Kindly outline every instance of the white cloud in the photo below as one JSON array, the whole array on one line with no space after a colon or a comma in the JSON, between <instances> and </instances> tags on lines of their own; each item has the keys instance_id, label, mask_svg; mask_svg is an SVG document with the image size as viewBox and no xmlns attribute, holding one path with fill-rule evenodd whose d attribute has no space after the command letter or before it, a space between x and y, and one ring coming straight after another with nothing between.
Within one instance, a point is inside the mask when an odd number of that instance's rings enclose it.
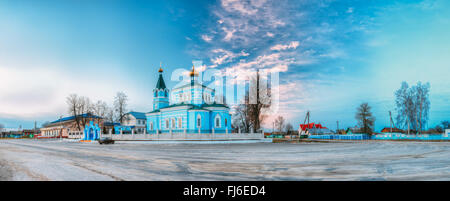
<instances>
[{"instance_id":1,"label":"white cloud","mask_svg":"<svg viewBox=\"0 0 450 201\"><path fill-rule=\"evenodd\" d=\"M215 35L220 34L216 37L223 37L223 41L231 43L247 44L252 43L252 41L260 40L262 39L254 36L262 36L268 34L269 37L273 37L274 31L273 29L286 26L285 19L278 17L283 13L280 12L275 4L280 5L284 3L268 2L265 0L249 0L245 1L237 0L222 0L219 8L213 11L213 14L218 18L217 23L214 24L214 30L210 30L210 33ZM222 30L222 32L218 32L217 30Z\"/></svg>"},{"instance_id":2,"label":"white cloud","mask_svg":"<svg viewBox=\"0 0 450 201\"><path fill-rule=\"evenodd\" d=\"M242 50L240 53L233 53L233 52L222 49L214 49L212 52L215 54L221 54L221 55L212 59L211 60L215 68L218 65L224 64L225 63L232 62L234 58L241 57L245 57L250 55Z\"/></svg>"},{"instance_id":3,"label":"white cloud","mask_svg":"<svg viewBox=\"0 0 450 201\"><path fill-rule=\"evenodd\" d=\"M269 49L273 50L278 51L289 49L296 49L299 45L300 43L298 41L294 41L286 45L283 45L279 44L274 46Z\"/></svg>"},{"instance_id":4,"label":"white cloud","mask_svg":"<svg viewBox=\"0 0 450 201\"><path fill-rule=\"evenodd\" d=\"M130 105L134 105L139 98L138 97L142 98L142 92L139 92L138 87L126 82L111 81L110 77L124 77L124 72L115 72L112 68L107 76L97 76L104 73L94 72L95 68L90 72L72 70L69 72L60 67L47 67L24 68L0 67L0 109L2 117L29 118L36 118L46 116L67 115L66 102L66 98L69 94L74 93L91 98L92 101L103 100L111 104L114 96L117 91L124 91L128 94L130 101Z\"/></svg>"},{"instance_id":5,"label":"white cloud","mask_svg":"<svg viewBox=\"0 0 450 201\"><path fill-rule=\"evenodd\" d=\"M209 42L212 40L212 37L205 34L200 37L204 40L204 41Z\"/></svg>"},{"instance_id":6,"label":"white cloud","mask_svg":"<svg viewBox=\"0 0 450 201\"><path fill-rule=\"evenodd\" d=\"M224 40L226 41L230 41L232 39L233 35L236 31L236 29L229 29L225 27L222 28L225 33L225 35Z\"/></svg>"},{"instance_id":7,"label":"white cloud","mask_svg":"<svg viewBox=\"0 0 450 201\"><path fill-rule=\"evenodd\" d=\"M251 3L247 2L238 0L222 0L221 3L222 7L226 10L230 12L237 12L244 15L253 15L257 13L258 11L257 6L251 4L253 3L249 2ZM261 6L261 4L256 4L259 6Z\"/></svg>"}]
</instances>

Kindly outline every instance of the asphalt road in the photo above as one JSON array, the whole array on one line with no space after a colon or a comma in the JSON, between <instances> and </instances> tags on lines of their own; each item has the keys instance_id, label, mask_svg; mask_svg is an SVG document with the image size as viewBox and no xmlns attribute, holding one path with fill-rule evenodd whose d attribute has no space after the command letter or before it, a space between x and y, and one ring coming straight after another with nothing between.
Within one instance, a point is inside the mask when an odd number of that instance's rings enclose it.
<instances>
[{"instance_id":1,"label":"asphalt road","mask_svg":"<svg viewBox=\"0 0 450 201\"><path fill-rule=\"evenodd\" d=\"M314 143L292 144L266 143L236 144L145 144L129 143L109 145L101 145L94 143L85 143L37 140L0 140L0 180L119 180L263 180L450 180L450 143L444 142L381 142L377 141L353 143Z\"/></svg>"}]
</instances>

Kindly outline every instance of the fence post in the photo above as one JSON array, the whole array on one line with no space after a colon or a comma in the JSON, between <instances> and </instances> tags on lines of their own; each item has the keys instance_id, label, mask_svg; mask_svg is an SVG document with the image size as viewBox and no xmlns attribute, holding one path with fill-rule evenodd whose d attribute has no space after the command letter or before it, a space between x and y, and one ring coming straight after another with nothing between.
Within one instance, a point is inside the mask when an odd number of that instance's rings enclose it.
<instances>
[{"instance_id":1,"label":"fence post","mask_svg":"<svg viewBox=\"0 0 450 201\"><path fill-rule=\"evenodd\" d=\"M120 139L123 139L123 132L121 128L120 131Z\"/></svg>"},{"instance_id":2,"label":"fence post","mask_svg":"<svg viewBox=\"0 0 450 201\"><path fill-rule=\"evenodd\" d=\"M216 129L212 128L212 139L214 139L215 135L215 130Z\"/></svg>"},{"instance_id":3,"label":"fence post","mask_svg":"<svg viewBox=\"0 0 450 201\"><path fill-rule=\"evenodd\" d=\"M184 139L187 139L186 127L184 130Z\"/></svg>"}]
</instances>

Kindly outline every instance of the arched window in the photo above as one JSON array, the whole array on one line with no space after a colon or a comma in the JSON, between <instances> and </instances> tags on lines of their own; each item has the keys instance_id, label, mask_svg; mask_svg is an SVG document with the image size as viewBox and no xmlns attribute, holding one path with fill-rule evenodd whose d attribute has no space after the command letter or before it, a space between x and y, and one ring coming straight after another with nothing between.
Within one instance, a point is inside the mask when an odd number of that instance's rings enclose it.
<instances>
[{"instance_id":1,"label":"arched window","mask_svg":"<svg viewBox=\"0 0 450 201\"><path fill-rule=\"evenodd\" d=\"M169 127L169 119L166 119L165 123L167 124L165 126L167 130Z\"/></svg>"},{"instance_id":2,"label":"arched window","mask_svg":"<svg viewBox=\"0 0 450 201\"><path fill-rule=\"evenodd\" d=\"M150 130L153 130L153 122L150 122Z\"/></svg>"},{"instance_id":3,"label":"arched window","mask_svg":"<svg viewBox=\"0 0 450 201\"><path fill-rule=\"evenodd\" d=\"M225 127L227 127L227 119L225 117Z\"/></svg>"},{"instance_id":4,"label":"arched window","mask_svg":"<svg viewBox=\"0 0 450 201\"><path fill-rule=\"evenodd\" d=\"M175 120L176 119L172 118L172 128L175 128L176 124L175 126Z\"/></svg>"},{"instance_id":5,"label":"arched window","mask_svg":"<svg viewBox=\"0 0 450 201\"><path fill-rule=\"evenodd\" d=\"M178 119L178 128L182 128L182 119L180 116Z\"/></svg>"},{"instance_id":6,"label":"arched window","mask_svg":"<svg viewBox=\"0 0 450 201\"><path fill-rule=\"evenodd\" d=\"M217 128L221 127L220 122L221 124L220 119L221 121L219 114L217 114L215 118L215 127Z\"/></svg>"},{"instance_id":7,"label":"arched window","mask_svg":"<svg viewBox=\"0 0 450 201\"><path fill-rule=\"evenodd\" d=\"M199 114L197 117L197 127L200 128L201 126L201 117Z\"/></svg>"}]
</instances>

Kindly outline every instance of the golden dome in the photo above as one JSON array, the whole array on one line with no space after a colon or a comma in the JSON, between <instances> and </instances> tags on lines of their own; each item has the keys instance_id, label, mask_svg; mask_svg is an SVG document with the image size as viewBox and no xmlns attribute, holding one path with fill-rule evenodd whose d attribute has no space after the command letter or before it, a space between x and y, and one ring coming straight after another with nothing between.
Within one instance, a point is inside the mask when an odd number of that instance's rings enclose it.
<instances>
[{"instance_id":1,"label":"golden dome","mask_svg":"<svg viewBox=\"0 0 450 201\"><path fill-rule=\"evenodd\" d=\"M192 69L189 75L192 76L198 76L199 74L197 71L196 72L193 64Z\"/></svg>"},{"instance_id":2,"label":"golden dome","mask_svg":"<svg viewBox=\"0 0 450 201\"><path fill-rule=\"evenodd\" d=\"M164 72L162 71L164 70L160 67L161 68L157 71L160 73Z\"/></svg>"}]
</instances>

